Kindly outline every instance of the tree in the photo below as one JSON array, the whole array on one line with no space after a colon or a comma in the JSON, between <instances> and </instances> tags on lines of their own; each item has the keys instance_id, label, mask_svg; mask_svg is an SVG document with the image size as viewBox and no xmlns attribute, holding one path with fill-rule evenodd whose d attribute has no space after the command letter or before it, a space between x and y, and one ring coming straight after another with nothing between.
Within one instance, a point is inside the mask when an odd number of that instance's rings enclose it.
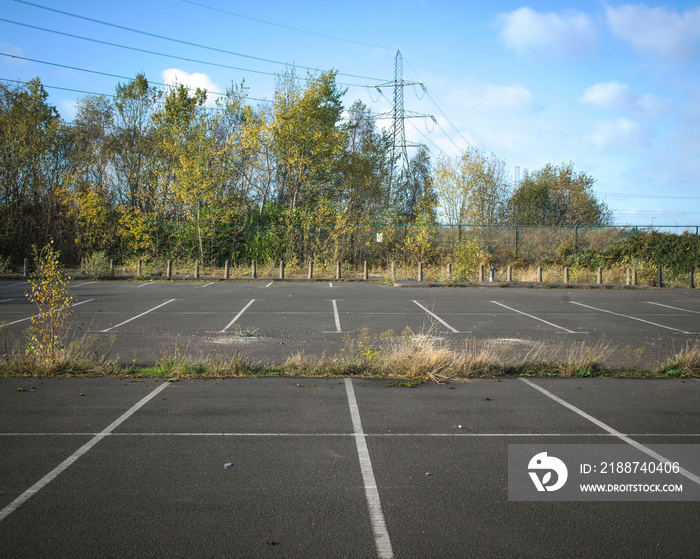
<instances>
[{"instance_id":1,"label":"tree","mask_svg":"<svg viewBox=\"0 0 700 559\"><path fill-rule=\"evenodd\" d=\"M434 174L435 187L441 201L442 210L448 223L458 224L462 223L475 224L497 224L503 222L508 192L508 187L506 179L506 162L494 155L486 156L477 149L471 147L463 152L457 160L453 161L443 157L437 163Z\"/></svg>"},{"instance_id":2,"label":"tree","mask_svg":"<svg viewBox=\"0 0 700 559\"><path fill-rule=\"evenodd\" d=\"M0 248L3 254L21 256L28 254L33 243L44 244L53 236L64 246L72 244L72 231L65 231L69 224L66 218L69 196L65 187L66 163L72 140L69 129L61 119L56 108L48 103L48 95L37 77L24 86L12 87L0 83Z\"/></svg>"},{"instance_id":3,"label":"tree","mask_svg":"<svg viewBox=\"0 0 700 559\"><path fill-rule=\"evenodd\" d=\"M115 102L114 147L114 166L117 177L117 192L120 202L128 209L136 209L148 213L155 211L158 197L156 175L158 171L157 164L158 157L153 118L162 94L157 88L150 86L144 74L140 73L135 79L125 84L119 83L116 88Z\"/></svg>"},{"instance_id":4,"label":"tree","mask_svg":"<svg viewBox=\"0 0 700 559\"><path fill-rule=\"evenodd\" d=\"M415 156L410 160L408 169L401 172L397 181L394 193L393 208L398 219L404 223L413 223L420 217L425 221L435 223L437 219L437 195L433 186L430 157L428 150L425 146L420 146Z\"/></svg>"},{"instance_id":5,"label":"tree","mask_svg":"<svg viewBox=\"0 0 700 559\"><path fill-rule=\"evenodd\" d=\"M595 179L584 173L575 173L572 162L558 167L548 164L540 170L527 174L521 183L513 192L509 202L510 222L517 225L611 225L613 221L612 213L605 203L597 200L592 190Z\"/></svg>"},{"instance_id":6,"label":"tree","mask_svg":"<svg viewBox=\"0 0 700 559\"><path fill-rule=\"evenodd\" d=\"M345 92L338 88L335 79L337 71L322 72L318 77L310 77L305 89L301 88L293 70L279 77L275 95L274 120L272 124L273 147L277 162L277 194L279 202L288 207L292 215L298 207L312 208L320 197L331 197L333 186L333 177L345 144L343 131L337 126L341 119L343 110L341 98Z\"/></svg>"}]
</instances>

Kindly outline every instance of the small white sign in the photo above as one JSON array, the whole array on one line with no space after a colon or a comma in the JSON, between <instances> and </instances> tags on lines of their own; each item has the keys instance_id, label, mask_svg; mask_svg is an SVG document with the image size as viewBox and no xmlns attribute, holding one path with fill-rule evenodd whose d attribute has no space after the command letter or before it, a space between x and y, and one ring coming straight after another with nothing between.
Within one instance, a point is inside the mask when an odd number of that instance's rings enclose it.
<instances>
[{"instance_id":1,"label":"small white sign","mask_svg":"<svg viewBox=\"0 0 700 559\"><path fill-rule=\"evenodd\" d=\"M376 236L376 242L380 243L383 242L383 233L377 233Z\"/></svg>"}]
</instances>

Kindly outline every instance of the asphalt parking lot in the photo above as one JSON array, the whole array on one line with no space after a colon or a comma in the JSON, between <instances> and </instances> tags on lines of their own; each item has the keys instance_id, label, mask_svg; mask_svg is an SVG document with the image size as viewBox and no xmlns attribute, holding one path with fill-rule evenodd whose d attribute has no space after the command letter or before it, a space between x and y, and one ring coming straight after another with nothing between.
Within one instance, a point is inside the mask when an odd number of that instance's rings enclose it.
<instances>
[{"instance_id":1,"label":"asphalt parking lot","mask_svg":"<svg viewBox=\"0 0 700 559\"><path fill-rule=\"evenodd\" d=\"M700 452L684 466L684 491L669 502L528 502L509 499L509 446L527 443L538 451L553 444L624 446L639 460L649 459L649 450L663 444L697 449L700 442L700 382L696 379L486 379L402 388L377 379L309 379L275 378L178 381L107 378L0 379L0 548L4 557L349 557L445 558L464 557L663 557L696 558L700 550Z\"/></svg>"},{"instance_id":2,"label":"asphalt parking lot","mask_svg":"<svg viewBox=\"0 0 700 559\"><path fill-rule=\"evenodd\" d=\"M688 289L636 290L495 288L465 289L396 288L380 284L324 282L194 282L74 281L70 287L77 300L71 319L73 339L82 340L98 354L125 364L151 365L177 355L189 358L225 358L240 352L253 361L279 362L298 351L313 355L339 352L365 329L377 337L386 332L433 335L456 347L463 347L464 339L495 340L514 345L539 342L609 344L618 360L634 366L652 366L700 337L700 292ZM0 333L7 348L20 343L36 309L26 299L27 282L0 282Z\"/></svg>"}]
</instances>

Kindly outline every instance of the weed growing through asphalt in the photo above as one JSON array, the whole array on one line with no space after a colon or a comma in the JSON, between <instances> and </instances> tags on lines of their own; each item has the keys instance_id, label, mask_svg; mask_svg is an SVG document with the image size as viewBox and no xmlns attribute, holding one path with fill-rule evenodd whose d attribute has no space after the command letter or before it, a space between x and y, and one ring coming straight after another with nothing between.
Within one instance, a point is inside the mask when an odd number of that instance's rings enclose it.
<instances>
[{"instance_id":1,"label":"weed growing through asphalt","mask_svg":"<svg viewBox=\"0 0 700 559\"><path fill-rule=\"evenodd\" d=\"M68 319L71 313L71 306L76 302L68 288L68 281L64 276L64 272L59 260L60 253L54 247L52 241L41 250L34 247L34 254L37 266L36 272L30 280L31 291L27 295L27 299L38 306L40 312L31 318L32 325L29 332L29 341L27 345L27 354L39 361L54 364L58 362L65 348L65 340L67 336L69 325Z\"/></svg>"}]
</instances>

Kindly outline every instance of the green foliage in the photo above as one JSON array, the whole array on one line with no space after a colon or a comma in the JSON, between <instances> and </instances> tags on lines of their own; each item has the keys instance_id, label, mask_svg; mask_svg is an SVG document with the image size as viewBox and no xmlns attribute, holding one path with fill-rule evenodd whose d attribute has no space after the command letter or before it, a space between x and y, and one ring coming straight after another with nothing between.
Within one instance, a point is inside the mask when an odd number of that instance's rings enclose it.
<instances>
[{"instance_id":1,"label":"green foliage","mask_svg":"<svg viewBox=\"0 0 700 559\"><path fill-rule=\"evenodd\" d=\"M681 236L653 231L642 231L637 234L617 243L603 254L608 261L627 266L651 265L655 268L662 267L670 270L674 274L687 272L691 266L696 267L700 266L700 236L688 234L687 230Z\"/></svg>"},{"instance_id":2,"label":"green foliage","mask_svg":"<svg viewBox=\"0 0 700 559\"><path fill-rule=\"evenodd\" d=\"M27 294L29 301L36 304L39 310L38 314L32 316L27 353L39 361L54 364L58 362L65 347L64 343L68 330L68 320L74 300L68 289L67 281L64 277L62 267L59 262L60 253L56 250L51 242L40 250L34 248L34 252L36 264L36 272L30 280L31 292Z\"/></svg>"},{"instance_id":3,"label":"green foliage","mask_svg":"<svg viewBox=\"0 0 700 559\"><path fill-rule=\"evenodd\" d=\"M107 278L113 276L113 271L110 266L110 259L105 252L96 252L83 259L80 271L81 275L82 275L94 278Z\"/></svg>"},{"instance_id":4,"label":"green foliage","mask_svg":"<svg viewBox=\"0 0 700 559\"><path fill-rule=\"evenodd\" d=\"M488 254L482 246L479 238L475 235L469 235L456 245L453 258L454 260L452 272L453 278L457 281L462 281L470 279L473 275L475 270L481 265L488 265Z\"/></svg>"}]
</instances>

